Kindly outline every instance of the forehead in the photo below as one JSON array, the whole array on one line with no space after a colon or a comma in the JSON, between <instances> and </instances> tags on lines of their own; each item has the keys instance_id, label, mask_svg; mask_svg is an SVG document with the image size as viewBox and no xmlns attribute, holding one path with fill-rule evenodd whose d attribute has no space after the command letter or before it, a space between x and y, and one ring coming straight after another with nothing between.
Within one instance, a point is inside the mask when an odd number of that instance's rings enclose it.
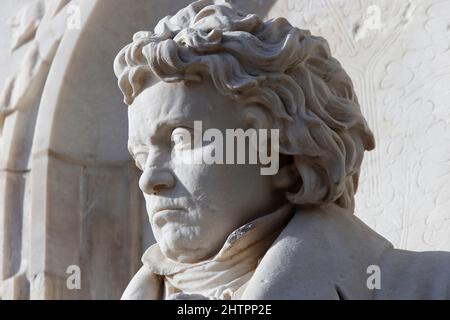
<instances>
[{"instance_id":1,"label":"forehead","mask_svg":"<svg viewBox=\"0 0 450 320\"><path fill-rule=\"evenodd\" d=\"M173 83L160 82L145 89L138 95L129 109L131 117L140 117L144 116L151 117L151 121L159 120L165 117L173 117L182 114L188 114L194 116L201 116L206 113L205 108L222 103L223 98L218 91L207 82L203 83L189 84L182 82Z\"/></svg>"},{"instance_id":2,"label":"forehead","mask_svg":"<svg viewBox=\"0 0 450 320\"><path fill-rule=\"evenodd\" d=\"M180 82L172 83L160 82L142 91L136 98L128 110L129 122L129 135L130 139L151 135L151 132L155 132L158 126L165 123L201 121L205 127L215 127L219 128L225 124L230 124L230 118L234 117L236 108L232 107L237 102L223 95L218 91L210 81L204 81L200 83L192 83Z\"/></svg>"}]
</instances>

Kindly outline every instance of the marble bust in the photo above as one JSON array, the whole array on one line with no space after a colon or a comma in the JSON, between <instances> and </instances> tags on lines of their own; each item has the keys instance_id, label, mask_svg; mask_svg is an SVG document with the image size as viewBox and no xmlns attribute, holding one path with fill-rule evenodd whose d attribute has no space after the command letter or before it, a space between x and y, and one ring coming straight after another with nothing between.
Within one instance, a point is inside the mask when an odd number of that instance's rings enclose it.
<instances>
[{"instance_id":1,"label":"marble bust","mask_svg":"<svg viewBox=\"0 0 450 320\"><path fill-rule=\"evenodd\" d=\"M157 243L148 248L142 258L143 265L125 290L122 299L367 299L450 298L450 254L445 252L414 252L394 249L388 241L373 231L354 215L354 201L363 154L375 147L374 138L362 114L350 79L337 60L332 57L326 40L291 25L283 17L265 22L255 15L239 13L228 1L201 0L160 21L153 32L137 32L131 43L121 50L114 63L114 70L129 111L129 150L142 174L139 185L145 197L150 223ZM226 135L228 129L278 130L280 143L270 153L279 153L277 172L270 175L261 174L262 163L239 163L233 164L178 161L187 155L195 157L211 150L212 140L194 141L186 139L186 132L193 132L195 121L201 121L204 128ZM379 282L375 287L368 285L369 269L375 266L379 272Z\"/></svg>"}]
</instances>

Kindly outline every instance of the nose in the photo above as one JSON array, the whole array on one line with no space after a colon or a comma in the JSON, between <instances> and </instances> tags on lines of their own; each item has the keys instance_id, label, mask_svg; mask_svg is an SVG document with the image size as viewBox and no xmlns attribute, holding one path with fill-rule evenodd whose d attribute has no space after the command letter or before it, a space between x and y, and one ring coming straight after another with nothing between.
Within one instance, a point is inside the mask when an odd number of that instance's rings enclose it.
<instances>
[{"instance_id":1,"label":"nose","mask_svg":"<svg viewBox=\"0 0 450 320\"><path fill-rule=\"evenodd\" d=\"M175 183L175 179L173 175L170 171L154 168L146 168L142 174L139 180L139 186L142 191L147 194L156 194L162 190L169 189L173 187Z\"/></svg>"}]
</instances>

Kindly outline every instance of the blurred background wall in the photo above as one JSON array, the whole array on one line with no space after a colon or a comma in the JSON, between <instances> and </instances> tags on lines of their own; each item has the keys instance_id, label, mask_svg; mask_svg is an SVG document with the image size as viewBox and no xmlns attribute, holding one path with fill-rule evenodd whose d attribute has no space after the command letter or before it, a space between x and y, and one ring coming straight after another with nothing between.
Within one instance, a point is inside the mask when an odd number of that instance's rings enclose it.
<instances>
[{"instance_id":1,"label":"blurred background wall","mask_svg":"<svg viewBox=\"0 0 450 320\"><path fill-rule=\"evenodd\" d=\"M0 299L117 299L139 266L142 252L154 241L145 212L144 202L137 185L138 174L127 152L127 112L112 69L112 62L117 52L130 41L134 31L152 29L159 19L184 7L190 0L119 0L2 0L0 23ZM233 0L244 10L270 18L284 16L294 25L326 38L334 55L352 77L363 111L376 137L377 148L366 155L357 196L357 215L398 247L413 250L450 250L450 0L415 0ZM67 289L68 268L72 265L80 266L81 290Z\"/></svg>"}]
</instances>

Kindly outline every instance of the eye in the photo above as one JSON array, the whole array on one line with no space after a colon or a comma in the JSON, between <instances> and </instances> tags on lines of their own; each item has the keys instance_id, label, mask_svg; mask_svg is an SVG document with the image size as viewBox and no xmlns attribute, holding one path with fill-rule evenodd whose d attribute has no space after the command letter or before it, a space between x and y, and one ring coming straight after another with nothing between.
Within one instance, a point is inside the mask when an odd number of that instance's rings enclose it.
<instances>
[{"instance_id":1,"label":"eye","mask_svg":"<svg viewBox=\"0 0 450 320\"><path fill-rule=\"evenodd\" d=\"M172 146L174 150L186 150L191 149L191 145L192 141L191 131L189 129L182 127L177 127L179 128L175 128L172 132L171 137Z\"/></svg>"},{"instance_id":2,"label":"eye","mask_svg":"<svg viewBox=\"0 0 450 320\"><path fill-rule=\"evenodd\" d=\"M136 165L139 170L144 171L144 169L148 156L148 154L144 152L139 152L141 153L138 153L134 156L135 162Z\"/></svg>"}]
</instances>

